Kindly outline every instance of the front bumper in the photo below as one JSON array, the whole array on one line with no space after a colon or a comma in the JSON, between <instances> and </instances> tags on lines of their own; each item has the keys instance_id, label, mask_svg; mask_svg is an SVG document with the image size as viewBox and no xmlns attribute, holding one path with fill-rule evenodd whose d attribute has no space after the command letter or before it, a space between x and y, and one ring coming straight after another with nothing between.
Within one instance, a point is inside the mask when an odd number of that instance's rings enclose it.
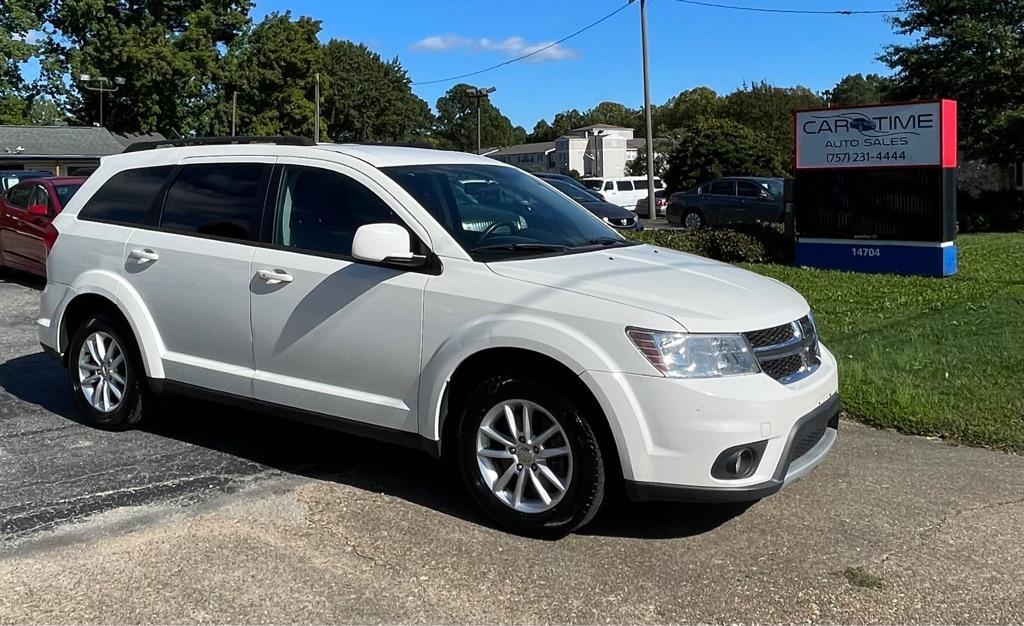
<instances>
[{"instance_id":1,"label":"front bumper","mask_svg":"<svg viewBox=\"0 0 1024 626\"><path fill-rule=\"evenodd\" d=\"M830 400L799 420L794 426L787 441L782 458L770 480L751 485L737 487L721 486L711 487L687 486L657 483L650 483L627 480L625 486L627 496L633 501L671 501L721 503L757 500L774 494L787 484L804 476L822 462L837 441L839 416L841 404L837 393ZM823 425L824 433L806 453L796 447L801 433Z\"/></svg>"},{"instance_id":2,"label":"front bumper","mask_svg":"<svg viewBox=\"0 0 1024 626\"><path fill-rule=\"evenodd\" d=\"M580 375L598 401L609 420L623 474L630 495L636 499L709 500L748 500L762 498L807 473L826 456L836 441L839 410L837 364L832 354L821 346L821 364L813 373L785 385L763 373L719 379L688 380L612 372L585 371ZM756 468L731 478L714 469L720 456L732 449L753 446L759 450ZM824 428L809 439L804 437L806 424Z\"/></svg>"}]
</instances>

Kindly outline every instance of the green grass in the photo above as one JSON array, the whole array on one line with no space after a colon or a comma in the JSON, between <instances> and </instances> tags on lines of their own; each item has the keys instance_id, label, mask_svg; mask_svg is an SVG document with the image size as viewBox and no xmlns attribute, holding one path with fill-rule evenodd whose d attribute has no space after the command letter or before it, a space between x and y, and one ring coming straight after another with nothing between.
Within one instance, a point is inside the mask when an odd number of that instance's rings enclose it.
<instances>
[{"instance_id":1,"label":"green grass","mask_svg":"<svg viewBox=\"0 0 1024 626\"><path fill-rule=\"evenodd\" d=\"M842 571L843 577L853 586L869 589L879 590L885 588L885 581L880 577L867 571L862 567L849 567Z\"/></svg>"},{"instance_id":2,"label":"green grass","mask_svg":"<svg viewBox=\"0 0 1024 626\"><path fill-rule=\"evenodd\" d=\"M959 237L959 275L944 279L861 274L762 264L744 264L747 269L779 279L795 288L808 299L815 314L822 340L838 359L842 400L850 416L863 422L912 434L938 436L964 443L1024 453L1024 233L966 235Z\"/></svg>"}]
</instances>

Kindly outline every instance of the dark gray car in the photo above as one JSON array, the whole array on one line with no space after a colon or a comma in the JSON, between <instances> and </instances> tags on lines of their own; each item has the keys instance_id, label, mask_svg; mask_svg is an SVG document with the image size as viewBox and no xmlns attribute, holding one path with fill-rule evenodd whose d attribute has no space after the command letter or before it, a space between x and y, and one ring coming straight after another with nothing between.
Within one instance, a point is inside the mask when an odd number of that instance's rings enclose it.
<instances>
[{"instance_id":1,"label":"dark gray car","mask_svg":"<svg viewBox=\"0 0 1024 626\"><path fill-rule=\"evenodd\" d=\"M709 225L764 222L782 222L784 215L783 180L778 178L758 177L729 177L708 181L689 191L672 194L666 212L667 221L690 228L698 228Z\"/></svg>"}]
</instances>

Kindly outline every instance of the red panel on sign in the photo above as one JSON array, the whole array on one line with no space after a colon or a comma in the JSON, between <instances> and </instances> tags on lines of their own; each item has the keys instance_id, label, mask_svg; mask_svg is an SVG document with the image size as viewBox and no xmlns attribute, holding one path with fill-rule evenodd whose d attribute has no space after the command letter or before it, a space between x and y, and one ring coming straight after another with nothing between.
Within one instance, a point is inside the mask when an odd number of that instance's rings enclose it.
<instances>
[{"instance_id":1,"label":"red panel on sign","mask_svg":"<svg viewBox=\"0 0 1024 626\"><path fill-rule=\"evenodd\" d=\"M958 164L958 159L957 150L958 146L957 125L957 102L953 100L942 100L941 105L942 167L947 168L955 168Z\"/></svg>"}]
</instances>

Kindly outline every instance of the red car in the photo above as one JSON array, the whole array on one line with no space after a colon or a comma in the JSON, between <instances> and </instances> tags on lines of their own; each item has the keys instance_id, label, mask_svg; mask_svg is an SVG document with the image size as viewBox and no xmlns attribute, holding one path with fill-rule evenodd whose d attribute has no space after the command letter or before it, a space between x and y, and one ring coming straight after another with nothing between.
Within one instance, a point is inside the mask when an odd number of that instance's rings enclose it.
<instances>
[{"instance_id":1,"label":"red car","mask_svg":"<svg viewBox=\"0 0 1024 626\"><path fill-rule=\"evenodd\" d=\"M58 234L51 221L63 208L85 181L86 177L47 177L29 179L11 188L0 199L0 267L13 268L46 277L46 257Z\"/></svg>"}]
</instances>

